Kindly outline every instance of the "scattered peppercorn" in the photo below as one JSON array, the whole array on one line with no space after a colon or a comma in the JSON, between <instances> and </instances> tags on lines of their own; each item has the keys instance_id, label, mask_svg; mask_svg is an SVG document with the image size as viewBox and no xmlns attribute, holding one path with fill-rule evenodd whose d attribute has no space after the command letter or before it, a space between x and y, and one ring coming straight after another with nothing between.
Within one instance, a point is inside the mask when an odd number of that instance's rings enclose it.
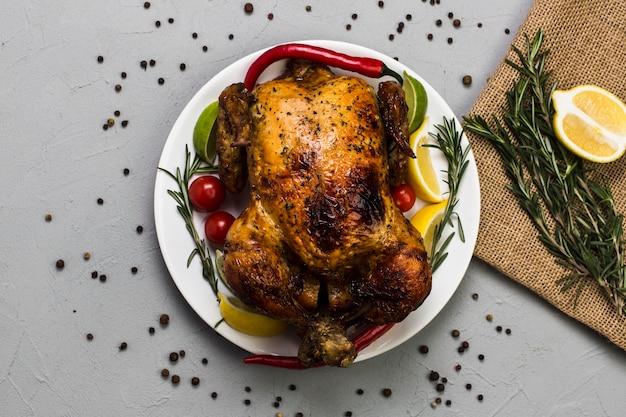
<instances>
[{"instance_id":1,"label":"scattered peppercorn","mask_svg":"<svg viewBox=\"0 0 626 417\"><path fill-rule=\"evenodd\" d=\"M175 362L177 361L179 356L177 352L171 352L169 356L169 358L171 362Z\"/></svg>"},{"instance_id":2,"label":"scattered peppercorn","mask_svg":"<svg viewBox=\"0 0 626 417\"><path fill-rule=\"evenodd\" d=\"M198 36L197 32L193 32L192 34L192 38L195 39L197 39Z\"/></svg>"},{"instance_id":3,"label":"scattered peppercorn","mask_svg":"<svg viewBox=\"0 0 626 417\"><path fill-rule=\"evenodd\" d=\"M84 252L83 257L84 260L89 260L90 258L90 253L88 252Z\"/></svg>"},{"instance_id":4,"label":"scattered peppercorn","mask_svg":"<svg viewBox=\"0 0 626 417\"><path fill-rule=\"evenodd\" d=\"M274 408L278 408L280 405L280 403L276 401L273 403Z\"/></svg>"},{"instance_id":5,"label":"scattered peppercorn","mask_svg":"<svg viewBox=\"0 0 626 417\"><path fill-rule=\"evenodd\" d=\"M347 31L351 30L352 26L351 24L346 24L346 29Z\"/></svg>"},{"instance_id":6,"label":"scattered peppercorn","mask_svg":"<svg viewBox=\"0 0 626 417\"><path fill-rule=\"evenodd\" d=\"M358 16L356 13L353 13L351 16L352 20L357 20Z\"/></svg>"},{"instance_id":7,"label":"scattered peppercorn","mask_svg":"<svg viewBox=\"0 0 626 417\"><path fill-rule=\"evenodd\" d=\"M174 19L172 18L168 18L168 23L173 24L174 23Z\"/></svg>"},{"instance_id":8,"label":"scattered peppercorn","mask_svg":"<svg viewBox=\"0 0 626 417\"><path fill-rule=\"evenodd\" d=\"M390 35L388 37L390 41L393 41L395 38L396 37L392 34L388 34Z\"/></svg>"},{"instance_id":9,"label":"scattered peppercorn","mask_svg":"<svg viewBox=\"0 0 626 417\"><path fill-rule=\"evenodd\" d=\"M305 8L305 9L307 12L311 12L312 8L310 5L307 5Z\"/></svg>"},{"instance_id":10,"label":"scattered peppercorn","mask_svg":"<svg viewBox=\"0 0 626 417\"><path fill-rule=\"evenodd\" d=\"M447 405L445 406L451 406L452 402L451 400L446 400L445 404Z\"/></svg>"},{"instance_id":11,"label":"scattered peppercorn","mask_svg":"<svg viewBox=\"0 0 626 417\"><path fill-rule=\"evenodd\" d=\"M421 345L419 349L420 353L425 354L427 354L429 351L429 347L426 345Z\"/></svg>"},{"instance_id":12,"label":"scattered peppercorn","mask_svg":"<svg viewBox=\"0 0 626 417\"><path fill-rule=\"evenodd\" d=\"M127 77L127 73L125 72L121 72L120 76L121 76L122 79L126 79Z\"/></svg>"},{"instance_id":13,"label":"scattered peppercorn","mask_svg":"<svg viewBox=\"0 0 626 417\"><path fill-rule=\"evenodd\" d=\"M180 350L179 353L180 358L181 358L185 357L186 353L184 350Z\"/></svg>"},{"instance_id":14,"label":"scattered peppercorn","mask_svg":"<svg viewBox=\"0 0 626 417\"><path fill-rule=\"evenodd\" d=\"M378 6L381 8L385 7L384 6L384 1L378 1Z\"/></svg>"},{"instance_id":15,"label":"scattered peppercorn","mask_svg":"<svg viewBox=\"0 0 626 417\"><path fill-rule=\"evenodd\" d=\"M153 327L149 327L149 332L150 334L154 334L155 332L155 328Z\"/></svg>"},{"instance_id":16,"label":"scattered peppercorn","mask_svg":"<svg viewBox=\"0 0 626 417\"><path fill-rule=\"evenodd\" d=\"M128 120L123 120L121 123L122 127L125 128L128 124Z\"/></svg>"},{"instance_id":17,"label":"scattered peppercorn","mask_svg":"<svg viewBox=\"0 0 626 417\"><path fill-rule=\"evenodd\" d=\"M181 63L179 66L179 67L181 71L185 71L186 67L186 64L185 63Z\"/></svg>"},{"instance_id":18,"label":"scattered peppercorn","mask_svg":"<svg viewBox=\"0 0 626 417\"><path fill-rule=\"evenodd\" d=\"M459 364L458 363L455 367L455 369L458 373L462 368L463 367Z\"/></svg>"},{"instance_id":19,"label":"scattered peppercorn","mask_svg":"<svg viewBox=\"0 0 626 417\"><path fill-rule=\"evenodd\" d=\"M148 64L146 60L142 60L140 63L140 67L145 70L147 69L147 66Z\"/></svg>"},{"instance_id":20,"label":"scattered peppercorn","mask_svg":"<svg viewBox=\"0 0 626 417\"><path fill-rule=\"evenodd\" d=\"M407 21L411 21L412 20L412 16L411 14L407 14L405 17L405 18Z\"/></svg>"},{"instance_id":21,"label":"scattered peppercorn","mask_svg":"<svg viewBox=\"0 0 626 417\"><path fill-rule=\"evenodd\" d=\"M508 327L505 331L506 334L509 335L511 334L511 329L509 328Z\"/></svg>"},{"instance_id":22,"label":"scattered peppercorn","mask_svg":"<svg viewBox=\"0 0 626 417\"><path fill-rule=\"evenodd\" d=\"M251 387L247 386L244 388L245 392L251 392Z\"/></svg>"},{"instance_id":23,"label":"scattered peppercorn","mask_svg":"<svg viewBox=\"0 0 626 417\"><path fill-rule=\"evenodd\" d=\"M164 377L169 377L170 372L169 371L167 368L163 368L161 371L161 376Z\"/></svg>"},{"instance_id":24,"label":"scattered peppercorn","mask_svg":"<svg viewBox=\"0 0 626 417\"><path fill-rule=\"evenodd\" d=\"M50 222L52 219L52 215L50 214L46 214L44 218L46 222Z\"/></svg>"},{"instance_id":25,"label":"scattered peppercorn","mask_svg":"<svg viewBox=\"0 0 626 417\"><path fill-rule=\"evenodd\" d=\"M471 390L472 389L472 385L471 383L467 383L465 386L467 390Z\"/></svg>"},{"instance_id":26,"label":"scattered peppercorn","mask_svg":"<svg viewBox=\"0 0 626 417\"><path fill-rule=\"evenodd\" d=\"M505 34L510 34L510 30L507 28L504 30Z\"/></svg>"},{"instance_id":27,"label":"scattered peppercorn","mask_svg":"<svg viewBox=\"0 0 626 417\"><path fill-rule=\"evenodd\" d=\"M440 26L442 25L442 21L441 19L437 19L435 23L436 23L436 26Z\"/></svg>"},{"instance_id":28,"label":"scattered peppercorn","mask_svg":"<svg viewBox=\"0 0 626 417\"><path fill-rule=\"evenodd\" d=\"M93 271L91 274L91 278L94 279L96 279L98 277L98 273L97 271Z\"/></svg>"},{"instance_id":29,"label":"scattered peppercorn","mask_svg":"<svg viewBox=\"0 0 626 417\"><path fill-rule=\"evenodd\" d=\"M113 118L109 118L107 119L107 123L109 126L113 126L115 124L115 120Z\"/></svg>"},{"instance_id":30,"label":"scattered peppercorn","mask_svg":"<svg viewBox=\"0 0 626 417\"><path fill-rule=\"evenodd\" d=\"M158 29L161 25L161 23L158 19L155 23L155 25Z\"/></svg>"},{"instance_id":31,"label":"scattered peppercorn","mask_svg":"<svg viewBox=\"0 0 626 417\"><path fill-rule=\"evenodd\" d=\"M248 2L249 3L245 3L244 8L245 13L247 14L251 14L253 12L254 8L253 4Z\"/></svg>"},{"instance_id":32,"label":"scattered peppercorn","mask_svg":"<svg viewBox=\"0 0 626 417\"><path fill-rule=\"evenodd\" d=\"M443 384L444 382L444 384L448 382L448 379L446 377L442 377L441 380Z\"/></svg>"},{"instance_id":33,"label":"scattered peppercorn","mask_svg":"<svg viewBox=\"0 0 626 417\"><path fill-rule=\"evenodd\" d=\"M129 345L125 342L122 342L119 347L119 350L122 351L126 350L128 346Z\"/></svg>"},{"instance_id":34,"label":"scattered peppercorn","mask_svg":"<svg viewBox=\"0 0 626 417\"><path fill-rule=\"evenodd\" d=\"M432 381L436 381L438 380L440 376L438 372L434 371L431 371L429 375L429 379Z\"/></svg>"},{"instance_id":35,"label":"scattered peppercorn","mask_svg":"<svg viewBox=\"0 0 626 417\"><path fill-rule=\"evenodd\" d=\"M502 330L502 326L497 325L499 326L496 327L496 331L499 332L503 331Z\"/></svg>"},{"instance_id":36,"label":"scattered peppercorn","mask_svg":"<svg viewBox=\"0 0 626 417\"><path fill-rule=\"evenodd\" d=\"M352 417L352 415L353 415L351 411L347 411L343 414L347 417Z\"/></svg>"},{"instance_id":37,"label":"scattered peppercorn","mask_svg":"<svg viewBox=\"0 0 626 417\"><path fill-rule=\"evenodd\" d=\"M98 198L97 200L97 204L99 205L103 205L104 201L102 198Z\"/></svg>"},{"instance_id":38,"label":"scattered peppercorn","mask_svg":"<svg viewBox=\"0 0 626 417\"><path fill-rule=\"evenodd\" d=\"M469 75L465 75L462 79L463 85L469 86L472 82L472 77ZM478 298L478 294L473 294L472 298L476 300Z\"/></svg>"},{"instance_id":39,"label":"scattered peppercorn","mask_svg":"<svg viewBox=\"0 0 626 417\"><path fill-rule=\"evenodd\" d=\"M90 341L93 340L94 337L92 333L87 333L86 337L88 341L89 339Z\"/></svg>"},{"instance_id":40,"label":"scattered peppercorn","mask_svg":"<svg viewBox=\"0 0 626 417\"><path fill-rule=\"evenodd\" d=\"M475 300L477 300L479 296L478 293L473 293L472 295L472 299ZM468 75L463 78L464 80L464 84L465 82L465 77L469 77L469 81L471 84L471 76Z\"/></svg>"},{"instance_id":41,"label":"scattered peppercorn","mask_svg":"<svg viewBox=\"0 0 626 417\"><path fill-rule=\"evenodd\" d=\"M453 42L453 38L449 37L448 39L447 37L447 42L448 44L452 44Z\"/></svg>"},{"instance_id":42,"label":"scattered peppercorn","mask_svg":"<svg viewBox=\"0 0 626 417\"><path fill-rule=\"evenodd\" d=\"M202 360L202 364L204 365L208 364L208 360L207 358L203 358Z\"/></svg>"},{"instance_id":43,"label":"scattered peppercorn","mask_svg":"<svg viewBox=\"0 0 626 417\"><path fill-rule=\"evenodd\" d=\"M163 85L165 81L164 78L160 78L159 77L158 82L159 85Z\"/></svg>"},{"instance_id":44,"label":"scattered peppercorn","mask_svg":"<svg viewBox=\"0 0 626 417\"><path fill-rule=\"evenodd\" d=\"M453 329L451 333L452 337L456 338L460 336L460 331L456 329Z\"/></svg>"},{"instance_id":45,"label":"scattered peppercorn","mask_svg":"<svg viewBox=\"0 0 626 417\"><path fill-rule=\"evenodd\" d=\"M442 400L441 397L436 397L435 401L437 404L441 404Z\"/></svg>"},{"instance_id":46,"label":"scattered peppercorn","mask_svg":"<svg viewBox=\"0 0 626 417\"><path fill-rule=\"evenodd\" d=\"M99 279L100 279L101 282L105 282L107 280L107 276L105 274L101 274Z\"/></svg>"},{"instance_id":47,"label":"scattered peppercorn","mask_svg":"<svg viewBox=\"0 0 626 417\"><path fill-rule=\"evenodd\" d=\"M364 390L360 388L356 390L357 395L362 395L364 394Z\"/></svg>"},{"instance_id":48,"label":"scattered peppercorn","mask_svg":"<svg viewBox=\"0 0 626 417\"><path fill-rule=\"evenodd\" d=\"M116 92L120 92L122 88L123 87L119 84L116 84L115 87L114 86Z\"/></svg>"},{"instance_id":49,"label":"scattered peppercorn","mask_svg":"<svg viewBox=\"0 0 626 417\"><path fill-rule=\"evenodd\" d=\"M457 350L459 354L460 353L463 353L465 350L466 349L461 346L459 346Z\"/></svg>"},{"instance_id":50,"label":"scattered peppercorn","mask_svg":"<svg viewBox=\"0 0 626 417\"><path fill-rule=\"evenodd\" d=\"M117 117L119 117L121 113L119 110L115 110L114 112L114 116Z\"/></svg>"},{"instance_id":51,"label":"scattered peppercorn","mask_svg":"<svg viewBox=\"0 0 626 417\"><path fill-rule=\"evenodd\" d=\"M145 9L149 9L150 7L150 2L144 2L144 7Z\"/></svg>"},{"instance_id":52,"label":"scattered peppercorn","mask_svg":"<svg viewBox=\"0 0 626 417\"><path fill-rule=\"evenodd\" d=\"M485 356L483 354L479 354L478 357L479 360L482 361L484 360Z\"/></svg>"},{"instance_id":53,"label":"scattered peppercorn","mask_svg":"<svg viewBox=\"0 0 626 417\"><path fill-rule=\"evenodd\" d=\"M452 12L449 12L447 16L448 16L449 19L452 19L454 15L453 14Z\"/></svg>"},{"instance_id":54,"label":"scattered peppercorn","mask_svg":"<svg viewBox=\"0 0 626 417\"><path fill-rule=\"evenodd\" d=\"M463 341L461 345L464 349L468 349L469 347L469 342L465 341Z\"/></svg>"},{"instance_id":55,"label":"scattered peppercorn","mask_svg":"<svg viewBox=\"0 0 626 417\"><path fill-rule=\"evenodd\" d=\"M477 397L478 401L483 401L484 398L482 394L479 394Z\"/></svg>"},{"instance_id":56,"label":"scattered peppercorn","mask_svg":"<svg viewBox=\"0 0 626 417\"><path fill-rule=\"evenodd\" d=\"M140 234L143 232L143 226L139 225L140 226L137 226L136 231L139 235Z\"/></svg>"},{"instance_id":57,"label":"scattered peppercorn","mask_svg":"<svg viewBox=\"0 0 626 417\"><path fill-rule=\"evenodd\" d=\"M211 394L211 398L214 399L216 399L218 394L216 393L218 392L212 392Z\"/></svg>"},{"instance_id":58,"label":"scattered peppercorn","mask_svg":"<svg viewBox=\"0 0 626 417\"><path fill-rule=\"evenodd\" d=\"M56 268L59 269L59 270L64 268L65 264L63 259L60 259L56 261Z\"/></svg>"},{"instance_id":59,"label":"scattered peppercorn","mask_svg":"<svg viewBox=\"0 0 626 417\"><path fill-rule=\"evenodd\" d=\"M192 377L191 381L192 385L196 386L200 383L200 379L198 377L194 376L195 377Z\"/></svg>"},{"instance_id":60,"label":"scattered peppercorn","mask_svg":"<svg viewBox=\"0 0 626 417\"><path fill-rule=\"evenodd\" d=\"M436 390L439 392L443 392L445 389L445 385L442 383L438 383L436 386Z\"/></svg>"},{"instance_id":61,"label":"scattered peppercorn","mask_svg":"<svg viewBox=\"0 0 626 417\"><path fill-rule=\"evenodd\" d=\"M458 19L454 19L453 22L453 26L458 28L459 27L461 26L461 21Z\"/></svg>"},{"instance_id":62,"label":"scattered peppercorn","mask_svg":"<svg viewBox=\"0 0 626 417\"><path fill-rule=\"evenodd\" d=\"M178 375L173 375L171 379L171 382L174 384L178 384L180 381L180 376Z\"/></svg>"},{"instance_id":63,"label":"scattered peppercorn","mask_svg":"<svg viewBox=\"0 0 626 417\"><path fill-rule=\"evenodd\" d=\"M245 405L249 405L251 404L251 400L249 399L245 399L244 402Z\"/></svg>"},{"instance_id":64,"label":"scattered peppercorn","mask_svg":"<svg viewBox=\"0 0 626 417\"><path fill-rule=\"evenodd\" d=\"M490 322L493 320L493 316L491 314L487 314L486 316L486 320Z\"/></svg>"},{"instance_id":65,"label":"scattered peppercorn","mask_svg":"<svg viewBox=\"0 0 626 417\"><path fill-rule=\"evenodd\" d=\"M102 63L104 60L103 56L99 55L97 58L98 63Z\"/></svg>"},{"instance_id":66,"label":"scattered peppercorn","mask_svg":"<svg viewBox=\"0 0 626 417\"><path fill-rule=\"evenodd\" d=\"M136 267L131 267L131 272L132 274L136 274L138 272L138 268Z\"/></svg>"},{"instance_id":67,"label":"scattered peppercorn","mask_svg":"<svg viewBox=\"0 0 626 417\"><path fill-rule=\"evenodd\" d=\"M159 322L161 325L165 325L169 324L169 315L167 314L161 314L159 318Z\"/></svg>"},{"instance_id":68,"label":"scattered peppercorn","mask_svg":"<svg viewBox=\"0 0 626 417\"><path fill-rule=\"evenodd\" d=\"M479 22L477 25L478 28L482 28L483 24Z\"/></svg>"},{"instance_id":69,"label":"scattered peppercorn","mask_svg":"<svg viewBox=\"0 0 626 417\"><path fill-rule=\"evenodd\" d=\"M128 176L130 174L130 170L128 168L124 168L123 173L124 176Z\"/></svg>"},{"instance_id":70,"label":"scattered peppercorn","mask_svg":"<svg viewBox=\"0 0 626 417\"><path fill-rule=\"evenodd\" d=\"M432 40L433 38L433 36L430 32L427 36L428 41L429 40Z\"/></svg>"},{"instance_id":71,"label":"scattered peppercorn","mask_svg":"<svg viewBox=\"0 0 626 417\"><path fill-rule=\"evenodd\" d=\"M385 397L390 397L392 394L392 390L389 388L384 388L382 391L382 395Z\"/></svg>"},{"instance_id":72,"label":"scattered peppercorn","mask_svg":"<svg viewBox=\"0 0 626 417\"><path fill-rule=\"evenodd\" d=\"M203 52L207 52L208 50L208 46L204 45L202 48ZM232 35L233 37L232 33L230 36L229 34L229 39L232 39Z\"/></svg>"}]
</instances>

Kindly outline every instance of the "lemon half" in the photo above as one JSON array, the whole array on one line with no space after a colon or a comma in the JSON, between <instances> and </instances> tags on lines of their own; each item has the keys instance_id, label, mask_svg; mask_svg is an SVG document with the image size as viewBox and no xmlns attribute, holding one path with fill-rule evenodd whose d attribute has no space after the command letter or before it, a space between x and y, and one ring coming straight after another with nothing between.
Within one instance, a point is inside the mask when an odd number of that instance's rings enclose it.
<instances>
[{"instance_id":1,"label":"lemon half","mask_svg":"<svg viewBox=\"0 0 626 417\"><path fill-rule=\"evenodd\" d=\"M242 333L254 336L274 336L283 332L289 327L286 322L274 319L257 313L246 306L242 301L237 298L223 294L218 292L219 305L220 311L225 322L234 329Z\"/></svg>"},{"instance_id":2,"label":"lemon half","mask_svg":"<svg viewBox=\"0 0 626 417\"><path fill-rule=\"evenodd\" d=\"M409 158L408 163L406 182L413 188L418 198L423 201L431 203L437 203L444 200L438 178L431 159L431 147L424 146L428 141L428 117L426 117L423 122L422 126L410 136L410 145L417 158Z\"/></svg>"},{"instance_id":3,"label":"lemon half","mask_svg":"<svg viewBox=\"0 0 626 417\"><path fill-rule=\"evenodd\" d=\"M616 96L600 87L592 85L581 85L569 90L555 90L552 95L552 99L555 111L553 125L556 136L571 152L582 158L595 162L602 163L614 161L621 157L626 150L626 105Z\"/></svg>"},{"instance_id":4,"label":"lemon half","mask_svg":"<svg viewBox=\"0 0 626 417\"><path fill-rule=\"evenodd\" d=\"M416 212L410 220L411 224L421 233L424 241L424 245L428 254L432 256L434 235L436 226L441 224L444 216L447 204L447 200L441 201L443 202L428 205Z\"/></svg>"}]
</instances>

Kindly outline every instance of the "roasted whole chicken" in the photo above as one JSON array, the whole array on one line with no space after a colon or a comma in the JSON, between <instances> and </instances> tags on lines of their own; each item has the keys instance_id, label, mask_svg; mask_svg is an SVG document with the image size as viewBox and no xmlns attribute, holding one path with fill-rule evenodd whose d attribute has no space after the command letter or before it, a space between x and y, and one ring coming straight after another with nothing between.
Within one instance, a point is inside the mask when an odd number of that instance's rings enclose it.
<instances>
[{"instance_id":1,"label":"roasted whole chicken","mask_svg":"<svg viewBox=\"0 0 626 417\"><path fill-rule=\"evenodd\" d=\"M224 269L226 280L235 295L248 305L269 316L287 321L295 327L301 339L298 357L303 364L311 366L323 362L332 366L348 367L356 357L355 348L345 332L352 325L397 323L423 303L431 290L431 272L420 233L404 218L391 197L391 187L402 181L408 146L407 108L401 86L394 81L381 82L377 92L362 78L335 75L328 67L308 61L292 60L281 77L258 85L250 92L241 84L230 85L220 94L217 139L220 176L231 193L241 192L249 180L251 201L229 230L224 248Z\"/></svg>"}]
</instances>

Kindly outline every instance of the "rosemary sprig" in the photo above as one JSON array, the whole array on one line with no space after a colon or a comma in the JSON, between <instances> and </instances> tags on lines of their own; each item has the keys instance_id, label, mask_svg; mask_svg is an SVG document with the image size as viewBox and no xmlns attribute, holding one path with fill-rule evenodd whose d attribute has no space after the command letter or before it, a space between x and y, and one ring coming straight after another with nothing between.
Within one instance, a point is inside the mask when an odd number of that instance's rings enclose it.
<instances>
[{"instance_id":1,"label":"rosemary sprig","mask_svg":"<svg viewBox=\"0 0 626 417\"><path fill-rule=\"evenodd\" d=\"M585 167L582 160L569 152L557 139L552 124L554 112L551 101L552 92L557 88L557 83L550 84L551 73L545 69L548 52L542 49L544 34L539 30L532 40L526 35L526 52L511 46L520 62L506 61L520 76L506 95L508 107L503 108L503 118L492 115L492 124L480 116L465 117L465 129L487 139L499 153L510 182L507 186L531 220L539 234L539 239L559 264L571 271L556 281L563 291L576 287L574 303L575 307L586 281L594 281L599 285L620 314L626 314L626 269L624 263L625 243L622 224L623 216L616 211L615 203L608 184L600 184L590 177L591 169Z\"/></svg>"},{"instance_id":2,"label":"rosemary sprig","mask_svg":"<svg viewBox=\"0 0 626 417\"><path fill-rule=\"evenodd\" d=\"M462 138L462 131L458 131L454 119L448 119L444 116L443 124L434 126L437 131L429 134L437 141L437 144L424 145L440 149L446 159L448 164L446 185L448 185L448 198L443 218L440 224L436 225L433 240L431 251L431 268L433 272L444 262L448 255L447 248L452 239L455 235L455 232L450 233L443 242L439 244L443 236L443 232L447 224L454 227L453 219L456 218L459 236L462 242L466 242L460 217L455 211L455 209L459 201L457 196L460 184L469 162L468 157L471 147L469 144L464 149L461 142Z\"/></svg>"},{"instance_id":3,"label":"rosemary sprig","mask_svg":"<svg viewBox=\"0 0 626 417\"><path fill-rule=\"evenodd\" d=\"M195 247L190 254L187 260L187 268L196 256L200 258L203 276L209 283L216 296L218 291L218 280L215 273L212 260L207 246L204 239L201 239L193 221L193 210L188 193L190 179L196 174L211 173L217 172L217 166L211 165L207 166L203 166L197 153L192 161L191 154L187 145L185 148L186 155L184 168L182 172L179 166L174 174L163 168L159 167L159 169L167 174L176 181L179 190L167 190L168 194L172 197L177 204L177 208L185 223L186 228L190 234L195 244Z\"/></svg>"}]
</instances>

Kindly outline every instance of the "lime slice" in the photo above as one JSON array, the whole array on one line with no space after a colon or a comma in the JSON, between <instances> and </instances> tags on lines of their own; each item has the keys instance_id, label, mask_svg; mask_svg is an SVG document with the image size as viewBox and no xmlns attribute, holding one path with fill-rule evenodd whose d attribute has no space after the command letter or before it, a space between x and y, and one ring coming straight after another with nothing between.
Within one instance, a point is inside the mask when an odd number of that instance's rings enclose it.
<instances>
[{"instance_id":1,"label":"lime slice","mask_svg":"<svg viewBox=\"0 0 626 417\"><path fill-rule=\"evenodd\" d=\"M212 164L215 159L217 151L216 148L216 138L218 107L218 101L214 101L205 108L196 122L193 133L193 144L196 152L205 163Z\"/></svg>"},{"instance_id":2,"label":"lime slice","mask_svg":"<svg viewBox=\"0 0 626 417\"><path fill-rule=\"evenodd\" d=\"M411 133L417 130L423 121L428 107L428 99L426 91L421 82L411 76L405 71L403 75L405 79L402 87L405 93L405 97L408 107L409 132Z\"/></svg>"}]
</instances>

